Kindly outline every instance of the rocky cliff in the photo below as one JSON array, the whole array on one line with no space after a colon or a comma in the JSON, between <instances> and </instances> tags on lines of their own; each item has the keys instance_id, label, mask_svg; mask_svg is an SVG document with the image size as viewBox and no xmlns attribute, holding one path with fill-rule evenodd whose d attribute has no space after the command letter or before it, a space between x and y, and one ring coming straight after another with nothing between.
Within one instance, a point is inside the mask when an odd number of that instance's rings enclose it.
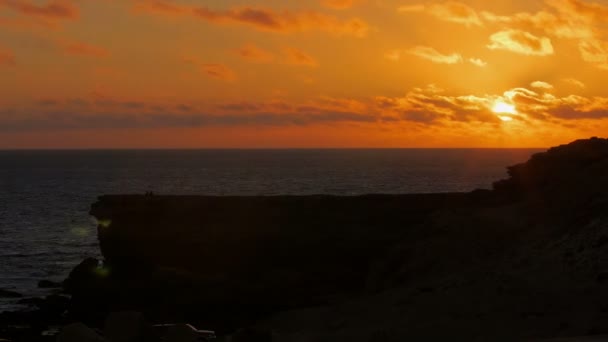
<instances>
[{"instance_id":1,"label":"rocky cliff","mask_svg":"<svg viewBox=\"0 0 608 342\"><path fill-rule=\"evenodd\" d=\"M508 168L509 178L496 182L493 190L459 194L340 197L323 196L283 197L102 196L90 212L99 220L99 241L105 259L101 268L92 260L75 270L65 285L73 295L71 313L93 320L107 311L126 308L142 310L157 320L187 320L227 332L246 326L271 331L282 340L323 341L367 341L436 340L440 338L494 341L608 332L608 140L595 138L557 147L533 156L528 162Z\"/></svg>"}]
</instances>

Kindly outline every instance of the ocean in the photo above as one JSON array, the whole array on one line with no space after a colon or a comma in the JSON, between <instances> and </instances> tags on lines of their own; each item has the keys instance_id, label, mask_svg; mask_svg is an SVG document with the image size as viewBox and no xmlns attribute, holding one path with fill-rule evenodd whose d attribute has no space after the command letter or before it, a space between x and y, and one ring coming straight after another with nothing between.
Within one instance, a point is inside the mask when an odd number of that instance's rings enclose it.
<instances>
[{"instance_id":1,"label":"ocean","mask_svg":"<svg viewBox=\"0 0 608 342\"><path fill-rule=\"evenodd\" d=\"M0 151L0 289L17 291L27 297L47 295L50 291L36 288L39 280L62 281L73 267L88 256L99 257L96 234L96 223L88 214L90 206L98 196L105 194L141 194L151 191L157 194L244 195L291 195L324 194L338 195L457 192L491 187L492 182L506 177L506 166L526 161L537 149L398 149L312 150L113 150L55 151ZM0 311L22 309L15 299L0 299Z\"/></svg>"}]
</instances>

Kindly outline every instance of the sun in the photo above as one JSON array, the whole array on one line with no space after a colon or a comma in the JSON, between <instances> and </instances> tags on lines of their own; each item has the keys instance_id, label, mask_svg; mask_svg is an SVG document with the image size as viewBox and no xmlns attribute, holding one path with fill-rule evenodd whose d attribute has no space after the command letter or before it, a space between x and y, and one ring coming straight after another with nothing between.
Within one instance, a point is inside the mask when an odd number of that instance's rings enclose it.
<instances>
[{"instance_id":1,"label":"sun","mask_svg":"<svg viewBox=\"0 0 608 342\"><path fill-rule=\"evenodd\" d=\"M514 105L510 104L507 103L499 100L495 102L493 108L492 106L492 111L497 114L517 114L517 111Z\"/></svg>"},{"instance_id":2,"label":"sun","mask_svg":"<svg viewBox=\"0 0 608 342\"><path fill-rule=\"evenodd\" d=\"M496 115L497 113L498 118L504 122L508 122L513 121L513 116L518 114L516 107L512 104L510 104L500 100L497 100L491 109Z\"/></svg>"}]
</instances>

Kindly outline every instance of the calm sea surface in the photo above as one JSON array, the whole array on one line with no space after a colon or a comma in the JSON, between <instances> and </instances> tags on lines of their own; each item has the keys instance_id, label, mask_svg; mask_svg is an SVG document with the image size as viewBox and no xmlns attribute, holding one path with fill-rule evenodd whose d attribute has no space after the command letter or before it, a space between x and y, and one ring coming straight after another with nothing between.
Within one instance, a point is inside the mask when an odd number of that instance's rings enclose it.
<instances>
[{"instance_id":1,"label":"calm sea surface","mask_svg":"<svg viewBox=\"0 0 608 342\"><path fill-rule=\"evenodd\" d=\"M29 296L45 295L44 290L37 289L37 282L42 279L63 280L74 266L87 256L98 257L95 223L88 214L89 207L100 194L144 193L150 191L159 194L242 195L323 194L352 195L375 193L419 193L465 191L490 187L493 181L506 177L506 166L525 161L538 150L522 149L388 149L384 150L227 150L53 151L0 151L0 289L14 290ZM13 300L0 299L0 311L15 308Z\"/></svg>"}]
</instances>

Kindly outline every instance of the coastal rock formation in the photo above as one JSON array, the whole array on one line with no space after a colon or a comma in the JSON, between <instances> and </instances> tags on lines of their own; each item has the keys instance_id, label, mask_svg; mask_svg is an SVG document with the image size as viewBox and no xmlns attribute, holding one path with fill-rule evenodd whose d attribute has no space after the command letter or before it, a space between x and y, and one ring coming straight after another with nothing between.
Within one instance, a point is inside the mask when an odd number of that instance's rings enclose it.
<instances>
[{"instance_id":1,"label":"coastal rock formation","mask_svg":"<svg viewBox=\"0 0 608 342\"><path fill-rule=\"evenodd\" d=\"M493 189L454 194L339 197L328 196L276 197L227 197L132 195L100 197L90 210L100 223L98 229L104 265L91 261L73 272L65 287L73 294L71 314L93 320L111 310L136 309L159 321L186 321L228 333L248 326L278 340L335 341L383 341L455 339L505 341L608 332L608 140L595 138L557 147L533 156L528 162L508 168L509 178L495 183Z\"/></svg>"}]
</instances>

